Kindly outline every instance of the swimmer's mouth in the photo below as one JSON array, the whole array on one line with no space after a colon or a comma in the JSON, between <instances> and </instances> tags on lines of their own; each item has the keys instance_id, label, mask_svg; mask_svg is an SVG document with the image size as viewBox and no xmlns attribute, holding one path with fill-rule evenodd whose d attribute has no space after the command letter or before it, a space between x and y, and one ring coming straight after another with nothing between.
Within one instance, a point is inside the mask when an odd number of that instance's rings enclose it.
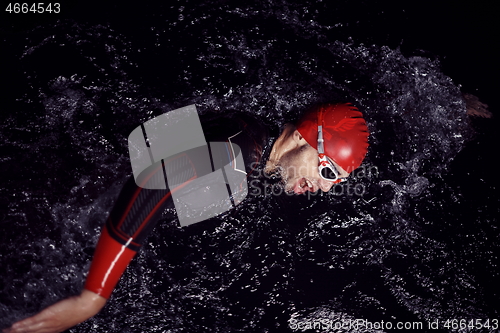
<instances>
[{"instance_id":1,"label":"swimmer's mouth","mask_svg":"<svg viewBox=\"0 0 500 333\"><path fill-rule=\"evenodd\" d=\"M302 194L308 191L312 192L316 192L318 189L313 183L313 182L308 179L304 177L299 179L298 179L294 185L293 190L296 194Z\"/></svg>"}]
</instances>

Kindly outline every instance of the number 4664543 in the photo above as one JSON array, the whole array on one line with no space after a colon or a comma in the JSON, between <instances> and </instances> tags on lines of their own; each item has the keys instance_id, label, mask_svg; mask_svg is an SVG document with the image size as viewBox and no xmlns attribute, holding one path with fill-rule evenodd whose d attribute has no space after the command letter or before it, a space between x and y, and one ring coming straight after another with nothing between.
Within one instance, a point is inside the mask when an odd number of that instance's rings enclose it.
<instances>
[{"instance_id":1,"label":"number 4664543","mask_svg":"<svg viewBox=\"0 0 500 333\"><path fill-rule=\"evenodd\" d=\"M33 4L25 3L9 3L6 9L7 12L12 13L38 13L40 14L45 12L52 13L60 13L60 3L31 3Z\"/></svg>"}]
</instances>

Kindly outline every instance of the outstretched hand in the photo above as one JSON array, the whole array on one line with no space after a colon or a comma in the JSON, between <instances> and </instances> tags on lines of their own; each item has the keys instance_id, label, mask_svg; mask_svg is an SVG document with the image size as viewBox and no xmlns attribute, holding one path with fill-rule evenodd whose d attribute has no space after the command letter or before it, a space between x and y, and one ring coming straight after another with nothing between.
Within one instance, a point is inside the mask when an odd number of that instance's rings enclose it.
<instances>
[{"instance_id":1,"label":"outstretched hand","mask_svg":"<svg viewBox=\"0 0 500 333\"><path fill-rule=\"evenodd\" d=\"M2 333L51 333L61 332L84 321L98 313L105 306L106 299L90 291L84 289L80 295L68 298L60 301L48 307L39 313L33 316L15 323L9 328L2 330Z\"/></svg>"}]
</instances>

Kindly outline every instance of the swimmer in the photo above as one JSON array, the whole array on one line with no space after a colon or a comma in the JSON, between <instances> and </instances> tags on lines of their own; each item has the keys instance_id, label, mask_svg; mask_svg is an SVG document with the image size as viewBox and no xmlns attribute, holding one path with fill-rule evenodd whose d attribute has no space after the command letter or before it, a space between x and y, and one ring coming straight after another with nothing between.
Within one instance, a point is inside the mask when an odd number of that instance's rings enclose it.
<instances>
[{"instance_id":1,"label":"swimmer","mask_svg":"<svg viewBox=\"0 0 500 333\"><path fill-rule=\"evenodd\" d=\"M263 179L257 170L264 170L264 175L278 174L282 180L282 185L287 192L300 195L307 192L328 191L336 184L346 180L350 173L360 166L368 149L368 129L361 113L350 104L327 104L312 109L305 113L296 124L287 124L281 132L273 136L258 120L244 116L228 116L223 119L209 119L201 122L205 136L209 142L220 141L237 144L241 149L248 181ZM133 258L160 217L163 210L168 207L173 207L172 192L182 190L182 185L174 186L170 189L154 190L141 188L135 184L135 180L132 176L124 186L106 222L97 245L84 288L81 294L60 301L33 316L15 323L9 328L3 329L3 333L36 333L61 332L84 321L98 313L102 309L129 263ZM188 161L193 157L188 151L181 156ZM174 168L177 164L167 161L165 166ZM195 175L196 170L186 170Z\"/></svg>"}]
</instances>

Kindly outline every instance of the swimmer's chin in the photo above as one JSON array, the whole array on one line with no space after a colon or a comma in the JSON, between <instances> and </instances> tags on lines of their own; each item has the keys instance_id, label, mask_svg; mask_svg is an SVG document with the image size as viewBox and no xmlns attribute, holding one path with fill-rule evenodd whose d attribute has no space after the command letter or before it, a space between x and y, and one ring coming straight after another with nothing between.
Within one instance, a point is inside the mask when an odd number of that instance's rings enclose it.
<instances>
[{"instance_id":1,"label":"swimmer's chin","mask_svg":"<svg viewBox=\"0 0 500 333\"><path fill-rule=\"evenodd\" d=\"M281 184L284 192L288 195L297 195L301 193L297 193L294 189L294 184L286 183L288 184Z\"/></svg>"}]
</instances>

